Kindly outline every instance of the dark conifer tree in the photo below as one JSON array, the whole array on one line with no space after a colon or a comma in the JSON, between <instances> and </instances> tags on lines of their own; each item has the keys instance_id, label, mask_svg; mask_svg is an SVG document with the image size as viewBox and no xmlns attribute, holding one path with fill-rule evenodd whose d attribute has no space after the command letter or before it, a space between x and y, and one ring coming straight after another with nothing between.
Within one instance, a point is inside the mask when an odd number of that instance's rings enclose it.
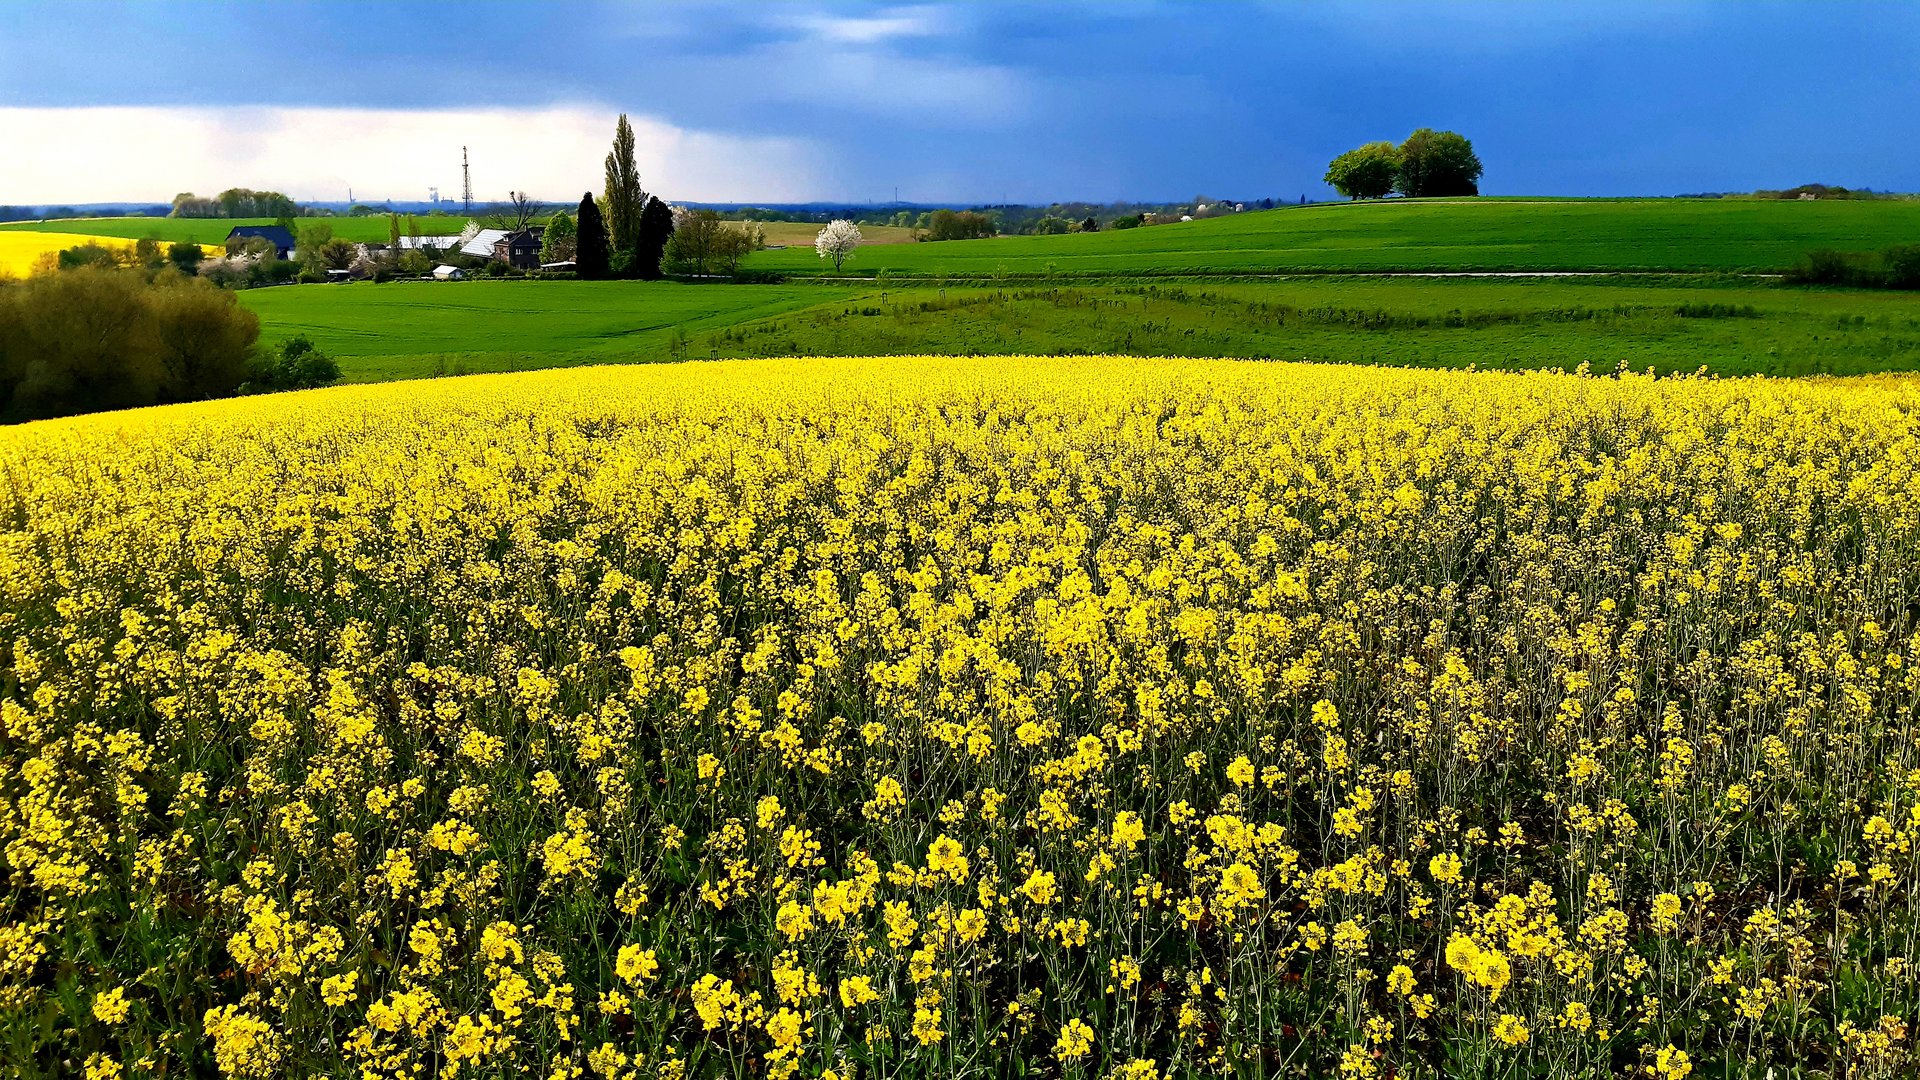
<instances>
[{"instance_id":1,"label":"dark conifer tree","mask_svg":"<svg viewBox=\"0 0 1920 1080\"><path fill-rule=\"evenodd\" d=\"M591 192L586 192L580 204L577 224L576 271L579 278L589 280L601 279L607 276L609 263L608 239L601 212Z\"/></svg>"},{"instance_id":2,"label":"dark conifer tree","mask_svg":"<svg viewBox=\"0 0 1920 1080\"><path fill-rule=\"evenodd\" d=\"M641 216L633 271L641 278L651 280L660 278L663 253L674 230L673 212L658 196L649 197Z\"/></svg>"}]
</instances>

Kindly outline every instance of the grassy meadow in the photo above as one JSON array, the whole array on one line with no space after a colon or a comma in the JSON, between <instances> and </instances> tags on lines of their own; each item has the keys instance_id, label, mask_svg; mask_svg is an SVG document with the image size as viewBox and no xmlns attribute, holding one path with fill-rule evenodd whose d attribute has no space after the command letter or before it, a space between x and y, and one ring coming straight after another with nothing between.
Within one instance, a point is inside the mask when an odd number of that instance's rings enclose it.
<instances>
[{"instance_id":1,"label":"grassy meadow","mask_svg":"<svg viewBox=\"0 0 1920 1080\"><path fill-rule=\"evenodd\" d=\"M1920 242L1920 201L1811 202L1654 199L1650 200L1427 200L1293 207L1135 229L1055 236L1023 236L880 247L855 254L842 273L868 277L880 271L907 275L985 278L999 275L1118 276L1309 271L1695 271L1772 272L1788 267L1813 248L1872 249L1899 242ZM761 252L747 261L749 269L797 275L833 272L810 249Z\"/></svg>"},{"instance_id":2,"label":"grassy meadow","mask_svg":"<svg viewBox=\"0 0 1920 1080\"><path fill-rule=\"evenodd\" d=\"M0 659L0 1059L18 1076L769 1078L1124 1080L1249 1077L1883 1080L1914 1076L1920 928L1920 385L1909 375L1838 381L1651 379L1161 359L920 357L650 365L343 388L50 421L2 430Z\"/></svg>"},{"instance_id":3,"label":"grassy meadow","mask_svg":"<svg viewBox=\"0 0 1920 1080\"><path fill-rule=\"evenodd\" d=\"M266 344L302 334L339 360L347 381L380 381L438 375L567 366L625 360L687 358L692 337L858 295L855 289L835 286L692 286L667 283L617 282L470 281L294 286L242 291L240 301L260 315Z\"/></svg>"},{"instance_id":4,"label":"grassy meadow","mask_svg":"<svg viewBox=\"0 0 1920 1080\"><path fill-rule=\"evenodd\" d=\"M1747 282L1621 279L1417 279L1343 278L1227 283L917 288L824 285L744 286L619 282L481 282L291 287L244 292L241 301L260 314L269 342L302 333L339 359L349 382L615 361L786 355L986 354L1123 352L1136 355L1248 357L1440 367L1614 369L1788 375L1900 370L1920 365L1920 295L1810 290Z\"/></svg>"},{"instance_id":5,"label":"grassy meadow","mask_svg":"<svg viewBox=\"0 0 1920 1080\"><path fill-rule=\"evenodd\" d=\"M811 255L815 239L823 226L817 223L784 221L759 223L768 246L778 246L806 249ZM894 226L861 225L862 246L914 243L914 229Z\"/></svg>"}]
</instances>

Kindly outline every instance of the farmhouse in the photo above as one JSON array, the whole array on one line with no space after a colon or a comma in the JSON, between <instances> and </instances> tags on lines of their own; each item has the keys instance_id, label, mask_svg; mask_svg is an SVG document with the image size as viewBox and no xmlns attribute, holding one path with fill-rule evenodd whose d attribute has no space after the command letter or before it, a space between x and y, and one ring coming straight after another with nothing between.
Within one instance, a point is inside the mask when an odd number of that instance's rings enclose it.
<instances>
[{"instance_id":1,"label":"farmhouse","mask_svg":"<svg viewBox=\"0 0 1920 1080\"><path fill-rule=\"evenodd\" d=\"M452 251L460 246L459 236L451 235L438 235L434 236L401 236L400 241L400 250L418 250L434 253Z\"/></svg>"},{"instance_id":2,"label":"farmhouse","mask_svg":"<svg viewBox=\"0 0 1920 1080\"><path fill-rule=\"evenodd\" d=\"M530 227L522 230L482 229L458 249L461 254L476 258L500 261L520 270L531 270L539 268L539 256L544 230L538 227Z\"/></svg>"},{"instance_id":3,"label":"farmhouse","mask_svg":"<svg viewBox=\"0 0 1920 1080\"><path fill-rule=\"evenodd\" d=\"M507 235L509 230L499 229L480 229L474 236L459 247L459 253L475 258L488 259L494 256L495 244Z\"/></svg>"},{"instance_id":4,"label":"farmhouse","mask_svg":"<svg viewBox=\"0 0 1920 1080\"><path fill-rule=\"evenodd\" d=\"M495 242L492 255L495 260L504 262L518 270L534 270L540 267L539 256L542 244L541 231L531 228L525 228L508 233Z\"/></svg>"},{"instance_id":5,"label":"farmhouse","mask_svg":"<svg viewBox=\"0 0 1920 1080\"><path fill-rule=\"evenodd\" d=\"M281 259L290 258L295 246L295 239L291 231L282 226L239 226L231 229L226 239L230 243L237 239L244 240L254 238L264 239L274 244L277 257Z\"/></svg>"},{"instance_id":6,"label":"farmhouse","mask_svg":"<svg viewBox=\"0 0 1920 1080\"><path fill-rule=\"evenodd\" d=\"M432 272L434 279L442 281L453 281L464 280L465 274L460 268L444 264L435 268Z\"/></svg>"}]
</instances>

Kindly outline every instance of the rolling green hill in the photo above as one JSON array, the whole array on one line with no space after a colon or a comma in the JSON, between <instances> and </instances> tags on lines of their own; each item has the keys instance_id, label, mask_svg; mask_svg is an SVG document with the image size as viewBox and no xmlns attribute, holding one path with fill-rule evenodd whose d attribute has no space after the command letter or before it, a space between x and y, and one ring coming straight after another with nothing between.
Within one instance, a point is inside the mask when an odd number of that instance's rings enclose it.
<instances>
[{"instance_id":1,"label":"rolling green hill","mask_svg":"<svg viewBox=\"0 0 1920 1080\"><path fill-rule=\"evenodd\" d=\"M1045 287L745 286L626 282L495 282L310 285L243 291L242 302L260 314L267 343L302 333L339 360L348 381L369 381L618 361L777 355L1124 353L1131 355L1256 357L1423 366L1653 368L1665 372L1707 369L1726 375L1846 374L1920 367L1920 295L1703 283L1695 279L1429 279L1323 278L1236 284L1184 283Z\"/></svg>"},{"instance_id":2,"label":"rolling green hill","mask_svg":"<svg viewBox=\"0 0 1920 1080\"><path fill-rule=\"evenodd\" d=\"M692 354L676 345L694 335L853 296L855 289L814 284L783 286L692 286L667 283L613 282L465 282L287 286L243 291L240 300L261 316L263 341L269 344L302 334L339 359L348 381L378 381L438 374L556 367L614 360L681 358Z\"/></svg>"},{"instance_id":3,"label":"rolling green hill","mask_svg":"<svg viewBox=\"0 0 1920 1080\"><path fill-rule=\"evenodd\" d=\"M881 270L905 275L967 277L1050 274L1062 278L1323 271L1621 271L1654 270L1765 272L1789 267L1810 249L1829 246L1857 251L1902 242L1920 242L1920 201L1803 202L1747 200L1502 200L1391 201L1297 207L1093 234L1014 237L863 248L845 265L844 274L870 276ZM795 275L833 272L809 249L760 252L746 261L749 269Z\"/></svg>"}]
</instances>

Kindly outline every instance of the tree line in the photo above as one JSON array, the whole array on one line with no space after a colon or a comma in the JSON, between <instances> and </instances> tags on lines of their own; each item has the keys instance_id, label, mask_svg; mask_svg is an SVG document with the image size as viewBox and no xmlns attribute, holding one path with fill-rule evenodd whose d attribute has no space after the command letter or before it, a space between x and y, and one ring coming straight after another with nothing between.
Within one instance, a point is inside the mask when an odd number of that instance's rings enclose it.
<instances>
[{"instance_id":1,"label":"tree line","mask_svg":"<svg viewBox=\"0 0 1920 1080\"><path fill-rule=\"evenodd\" d=\"M238 187L225 190L215 197L203 198L189 192L175 195L170 216L176 218L270 218L286 222L301 215L301 208L294 200L282 193L273 191L258 191Z\"/></svg>"},{"instance_id":2,"label":"tree line","mask_svg":"<svg viewBox=\"0 0 1920 1080\"><path fill-rule=\"evenodd\" d=\"M543 235L543 260L565 261L569 246L577 275L582 279L631 278L650 280L662 277L662 259L676 227L673 213L664 201L644 190L635 158L634 135L626 113L618 117L613 143L605 161L603 192L597 200L591 191L584 193L573 219L557 213Z\"/></svg>"},{"instance_id":3,"label":"tree line","mask_svg":"<svg viewBox=\"0 0 1920 1080\"><path fill-rule=\"evenodd\" d=\"M1469 140L1456 132L1420 128L1398 145L1383 141L1371 142L1337 156L1329 165L1324 181L1350 199L1377 199L1396 192L1405 197L1445 197L1478 196L1483 167Z\"/></svg>"}]
</instances>

